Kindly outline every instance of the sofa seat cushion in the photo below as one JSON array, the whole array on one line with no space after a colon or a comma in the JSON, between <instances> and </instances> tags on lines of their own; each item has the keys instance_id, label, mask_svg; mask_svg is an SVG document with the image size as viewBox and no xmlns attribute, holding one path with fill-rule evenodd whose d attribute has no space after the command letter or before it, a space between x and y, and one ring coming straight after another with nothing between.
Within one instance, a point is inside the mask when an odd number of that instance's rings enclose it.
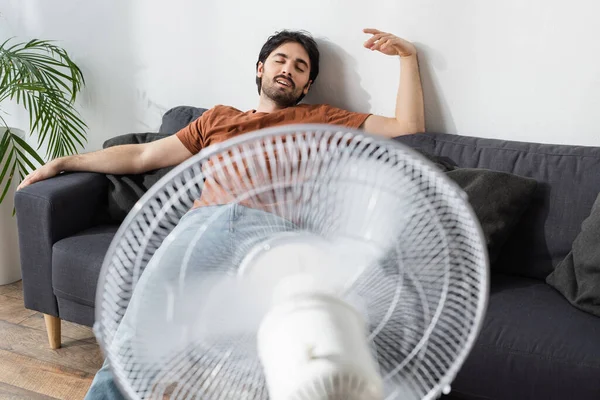
<instances>
[{"instance_id":1,"label":"sofa seat cushion","mask_svg":"<svg viewBox=\"0 0 600 400\"><path fill-rule=\"evenodd\" d=\"M94 306L97 283L103 261L112 240L118 228L118 225L105 225L91 228L56 242L53 247L52 258L53 266L52 279L54 294L58 297L64 298L88 306Z\"/></svg>"},{"instance_id":2,"label":"sofa seat cushion","mask_svg":"<svg viewBox=\"0 0 600 400\"><path fill-rule=\"evenodd\" d=\"M569 304L560 293L542 281L494 274L492 278L491 292L486 317L479 338L453 385L453 389L462 394L474 394L492 399L600 399L600 319L577 309Z\"/></svg>"}]
</instances>

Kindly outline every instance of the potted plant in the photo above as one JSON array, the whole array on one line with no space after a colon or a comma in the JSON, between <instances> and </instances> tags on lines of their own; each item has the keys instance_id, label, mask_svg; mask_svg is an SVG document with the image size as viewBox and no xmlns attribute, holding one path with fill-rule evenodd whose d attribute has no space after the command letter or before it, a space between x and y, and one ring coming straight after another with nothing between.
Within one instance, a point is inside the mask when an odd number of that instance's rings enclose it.
<instances>
[{"instance_id":1,"label":"potted plant","mask_svg":"<svg viewBox=\"0 0 600 400\"><path fill-rule=\"evenodd\" d=\"M77 153L79 146L83 147L86 137L86 125L81 118L74 105L77 95L85 84L82 72L64 49L49 41L35 39L27 42L13 43L11 38L0 44L0 285L20 279L20 263L16 259L16 224L8 208L14 213L13 199L16 186L30 172L40 165L44 164L44 159L49 160L66 155ZM5 120L2 105L9 101L24 107L30 117L28 127L11 127ZM27 141L24 131L28 131L36 144L35 149ZM45 147L44 157L38 152Z\"/></svg>"}]
</instances>

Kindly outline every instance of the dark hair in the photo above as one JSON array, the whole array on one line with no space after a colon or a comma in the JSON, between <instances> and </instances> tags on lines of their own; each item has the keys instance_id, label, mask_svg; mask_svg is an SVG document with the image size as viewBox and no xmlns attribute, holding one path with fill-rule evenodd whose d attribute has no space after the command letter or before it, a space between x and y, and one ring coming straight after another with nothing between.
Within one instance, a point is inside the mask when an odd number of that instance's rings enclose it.
<instances>
[{"instance_id":1,"label":"dark hair","mask_svg":"<svg viewBox=\"0 0 600 400\"><path fill-rule=\"evenodd\" d=\"M289 42L295 42L303 46L308 54L310 62L310 71L309 78L314 84L319 72L319 62L320 54L316 43L309 33L304 31L294 31L284 30L271 35L262 47L256 65L257 70L260 62L264 64L269 55L280 46ZM259 95L261 92L261 85L262 79L256 76L256 81ZM298 103L303 99L304 95L303 93L296 102Z\"/></svg>"}]
</instances>

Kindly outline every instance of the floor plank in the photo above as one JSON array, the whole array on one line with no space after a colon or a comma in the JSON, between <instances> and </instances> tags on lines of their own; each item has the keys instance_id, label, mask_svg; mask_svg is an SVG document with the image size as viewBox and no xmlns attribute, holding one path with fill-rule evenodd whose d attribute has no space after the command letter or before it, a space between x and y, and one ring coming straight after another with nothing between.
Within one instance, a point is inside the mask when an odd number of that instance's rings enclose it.
<instances>
[{"instance_id":1,"label":"floor plank","mask_svg":"<svg viewBox=\"0 0 600 400\"><path fill-rule=\"evenodd\" d=\"M23 303L22 280L9 285L0 286L0 400L81 400L87 391L94 375L103 363L102 355L91 328L64 321L62 323L62 348L53 351L49 346L42 313L31 310L26 310Z\"/></svg>"},{"instance_id":2,"label":"floor plank","mask_svg":"<svg viewBox=\"0 0 600 400\"><path fill-rule=\"evenodd\" d=\"M91 327L80 325L66 321L61 321L61 335L63 339L66 338L76 340L95 342L95 336ZM21 325L46 332L46 329L43 314L39 313L35 313L18 324Z\"/></svg>"},{"instance_id":3,"label":"floor plank","mask_svg":"<svg viewBox=\"0 0 600 400\"><path fill-rule=\"evenodd\" d=\"M0 350L0 357L3 361L0 365L0 382L28 391L60 399L82 399L87 391L93 379L93 374L83 372L69 368L62 367L30 357L3 350Z\"/></svg>"},{"instance_id":4,"label":"floor plank","mask_svg":"<svg viewBox=\"0 0 600 400\"><path fill-rule=\"evenodd\" d=\"M8 292L13 292L22 293L22 280L20 280L16 282L11 284L5 285L0 286L0 294L4 294Z\"/></svg>"},{"instance_id":5,"label":"floor plank","mask_svg":"<svg viewBox=\"0 0 600 400\"><path fill-rule=\"evenodd\" d=\"M63 338L62 347L58 349L54 350L49 347L46 332L10 323L4 321L0 321L0 349L24 356L33 357L42 361L52 363L57 365L82 371L91 374L95 374L102 364L103 360L101 352L97 344L84 341L68 340Z\"/></svg>"},{"instance_id":6,"label":"floor plank","mask_svg":"<svg viewBox=\"0 0 600 400\"><path fill-rule=\"evenodd\" d=\"M21 300L22 302L23 298L23 293L22 289L14 288L15 287L10 287L5 290L5 293L1 293L4 295L10 297L16 298Z\"/></svg>"},{"instance_id":7,"label":"floor plank","mask_svg":"<svg viewBox=\"0 0 600 400\"><path fill-rule=\"evenodd\" d=\"M4 295L7 293L16 291L18 289L16 289L11 285L2 285L4 286L0 286L0 295Z\"/></svg>"},{"instance_id":8,"label":"floor plank","mask_svg":"<svg viewBox=\"0 0 600 400\"><path fill-rule=\"evenodd\" d=\"M0 320L8 322L17 324L23 321L36 313L36 311L28 310L24 308L23 300L14 297L10 297L6 295L0 295Z\"/></svg>"},{"instance_id":9,"label":"floor plank","mask_svg":"<svg viewBox=\"0 0 600 400\"><path fill-rule=\"evenodd\" d=\"M0 382L0 399L5 400L59 400L59 399L30 391L25 389L4 383Z\"/></svg>"},{"instance_id":10,"label":"floor plank","mask_svg":"<svg viewBox=\"0 0 600 400\"><path fill-rule=\"evenodd\" d=\"M0 295L4 295L10 297L11 297L23 300L22 280L12 284L0 286Z\"/></svg>"}]
</instances>

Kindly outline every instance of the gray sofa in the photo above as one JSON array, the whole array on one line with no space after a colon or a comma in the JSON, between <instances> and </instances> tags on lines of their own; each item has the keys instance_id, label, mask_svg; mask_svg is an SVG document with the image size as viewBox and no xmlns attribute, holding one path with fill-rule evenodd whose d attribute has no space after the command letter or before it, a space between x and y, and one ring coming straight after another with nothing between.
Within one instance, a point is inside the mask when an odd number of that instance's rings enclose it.
<instances>
[{"instance_id":1,"label":"gray sofa","mask_svg":"<svg viewBox=\"0 0 600 400\"><path fill-rule=\"evenodd\" d=\"M492 265L491 296L484 326L474 348L453 384L452 398L483 399L600 399L600 319L575 308L558 292L545 283L545 278L568 253L600 190L600 148L541 144L495 140L444 134L428 133L397 138L400 142L436 155L448 157L462 167L485 168L533 178L539 182L533 201L503 247L499 260ZM18 192L15 197L20 241L25 307L48 315L48 328L55 331L61 319L91 326L94 321L94 298L99 271L105 253L119 224L105 217L110 181L105 175L93 173L69 173L30 186ZM176 107L165 114L159 135L172 134L200 115L204 109Z\"/></svg>"}]
</instances>

